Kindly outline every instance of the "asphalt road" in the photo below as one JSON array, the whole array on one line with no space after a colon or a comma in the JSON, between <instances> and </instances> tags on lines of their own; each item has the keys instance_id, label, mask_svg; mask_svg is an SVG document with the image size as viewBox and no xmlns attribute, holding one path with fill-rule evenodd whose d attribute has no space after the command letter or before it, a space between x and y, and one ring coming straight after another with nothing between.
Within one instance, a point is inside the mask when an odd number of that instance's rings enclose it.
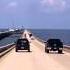
<instances>
[{"instance_id":1,"label":"asphalt road","mask_svg":"<svg viewBox=\"0 0 70 70\"><path fill-rule=\"evenodd\" d=\"M0 70L70 70L70 53L69 52L65 52L64 50L63 54L59 54L56 52L51 52L48 54L44 52L44 44L43 44L37 40L35 38L33 41L32 39L30 44L31 52L23 51L15 52L15 49L14 49L1 58L0 59ZM29 38L27 32L24 33L26 33L28 38Z\"/></svg>"}]
</instances>

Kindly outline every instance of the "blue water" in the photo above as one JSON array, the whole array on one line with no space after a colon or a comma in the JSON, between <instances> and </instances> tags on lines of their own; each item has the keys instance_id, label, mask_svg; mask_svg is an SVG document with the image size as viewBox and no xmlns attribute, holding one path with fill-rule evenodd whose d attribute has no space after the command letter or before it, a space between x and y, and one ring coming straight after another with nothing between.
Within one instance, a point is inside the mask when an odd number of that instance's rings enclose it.
<instances>
[{"instance_id":1,"label":"blue water","mask_svg":"<svg viewBox=\"0 0 70 70\"><path fill-rule=\"evenodd\" d=\"M20 38L21 35L20 34L16 35L18 34L14 34L8 37L3 38L5 39L0 40L0 47L10 44L16 42L17 39Z\"/></svg>"},{"instance_id":2,"label":"blue water","mask_svg":"<svg viewBox=\"0 0 70 70\"><path fill-rule=\"evenodd\" d=\"M58 29L60 30L54 29L30 29L31 32L36 36L45 41L46 41L50 38L57 38L61 39L64 45L70 45L70 30L62 30Z\"/></svg>"},{"instance_id":3,"label":"blue water","mask_svg":"<svg viewBox=\"0 0 70 70\"><path fill-rule=\"evenodd\" d=\"M14 34L8 37L3 38L5 39L0 40L0 47L13 43L19 38L20 38L21 34ZM4 32L9 30L8 29L0 29L0 32Z\"/></svg>"}]
</instances>

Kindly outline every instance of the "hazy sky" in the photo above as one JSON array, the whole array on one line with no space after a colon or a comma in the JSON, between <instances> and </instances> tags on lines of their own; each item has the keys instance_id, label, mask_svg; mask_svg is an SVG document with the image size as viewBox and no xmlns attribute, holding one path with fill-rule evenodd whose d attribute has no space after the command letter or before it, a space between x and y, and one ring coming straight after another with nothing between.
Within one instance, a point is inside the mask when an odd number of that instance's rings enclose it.
<instances>
[{"instance_id":1,"label":"hazy sky","mask_svg":"<svg viewBox=\"0 0 70 70\"><path fill-rule=\"evenodd\" d=\"M10 27L8 28L12 27L10 28L15 27L19 27L23 26L27 28L47 28L62 29L70 29L70 0L0 0L0 28L6 28Z\"/></svg>"}]
</instances>

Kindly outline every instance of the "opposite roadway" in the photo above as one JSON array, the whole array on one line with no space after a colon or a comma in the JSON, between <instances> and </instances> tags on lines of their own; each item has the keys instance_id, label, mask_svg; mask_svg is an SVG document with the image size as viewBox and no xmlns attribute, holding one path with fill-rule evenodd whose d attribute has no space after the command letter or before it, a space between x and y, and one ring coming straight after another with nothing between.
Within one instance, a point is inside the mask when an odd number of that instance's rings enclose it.
<instances>
[{"instance_id":1,"label":"opposite roadway","mask_svg":"<svg viewBox=\"0 0 70 70\"><path fill-rule=\"evenodd\" d=\"M51 52L48 54L44 52L44 44L40 42L35 38L34 40L30 40L29 35L28 37L28 32L25 30L24 34L25 32L27 37L31 42L30 45L31 52L22 51L16 52L15 53L15 48L11 51L2 57L0 59L0 70L70 70L70 53L65 51L64 50L63 54L59 54L56 52ZM23 33L22 38L24 35Z\"/></svg>"}]
</instances>

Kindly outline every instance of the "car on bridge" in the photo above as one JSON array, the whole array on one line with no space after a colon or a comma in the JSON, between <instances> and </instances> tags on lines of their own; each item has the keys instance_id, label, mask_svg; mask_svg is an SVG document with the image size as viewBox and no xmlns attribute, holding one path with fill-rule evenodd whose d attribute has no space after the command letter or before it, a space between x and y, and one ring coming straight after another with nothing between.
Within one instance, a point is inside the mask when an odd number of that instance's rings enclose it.
<instances>
[{"instance_id":1,"label":"car on bridge","mask_svg":"<svg viewBox=\"0 0 70 70\"><path fill-rule=\"evenodd\" d=\"M16 52L18 52L18 50L28 50L29 53L30 51L30 44L27 38L21 38L23 39L18 39L16 43Z\"/></svg>"},{"instance_id":2,"label":"car on bridge","mask_svg":"<svg viewBox=\"0 0 70 70\"><path fill-rule=\"evenodd\" d=\"M63 49L63 44L60 39L48 39L46 43L45 41L45 52L49 53L49 51L58 51L58 53L62 53Z\"/></svg>"}]
</instances>

